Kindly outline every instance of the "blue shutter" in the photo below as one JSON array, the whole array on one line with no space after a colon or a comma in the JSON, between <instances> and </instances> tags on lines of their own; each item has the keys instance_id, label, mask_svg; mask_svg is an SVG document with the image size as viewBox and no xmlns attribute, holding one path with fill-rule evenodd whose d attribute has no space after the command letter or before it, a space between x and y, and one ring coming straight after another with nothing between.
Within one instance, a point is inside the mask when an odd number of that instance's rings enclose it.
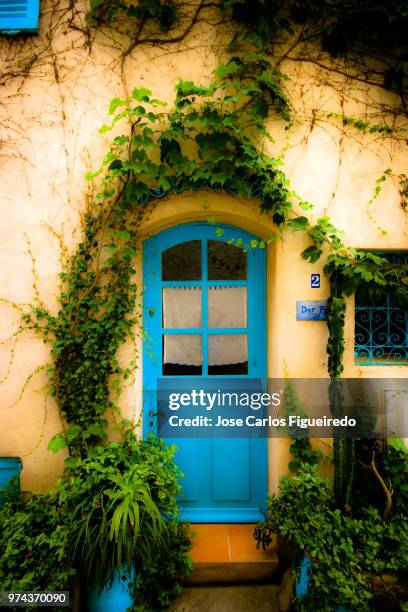
<instances>
[{"instance_id":1,"label":"blue shutter","mask_svg":"<svg viewBox=\"0 0 408 612\"><path fill-rule=\"evenodd\" d=\"M5 34L17 34L21 32L35 32L38 30L39 8L39 0L0 0L0 33Z\"/></svg>"}]
</instances>

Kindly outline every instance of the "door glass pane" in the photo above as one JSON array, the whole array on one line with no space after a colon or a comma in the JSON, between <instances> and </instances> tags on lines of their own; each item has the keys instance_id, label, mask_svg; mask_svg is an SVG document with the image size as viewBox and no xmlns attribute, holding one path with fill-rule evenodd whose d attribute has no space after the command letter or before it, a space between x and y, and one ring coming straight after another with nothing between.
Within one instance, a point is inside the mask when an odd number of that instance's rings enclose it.
<instances>
[{"instance_id":1,"label":"door glass pane","mask_svg":"<svg viewBox=\"0 0 408 612\"><path fill-rule=\"evenodd\" d=\"M248 359L247 338L247 334L210 334L208 337L208 374L213 375L232 375L237 374L244 375L248 374Z\"/></svg>"},{"instance_id":2,"label":"door glass pane","mask_svg":"<svg viewBox=\"0 0 408 612\"><path fill-rule=\"evenodd\" d=\"M165 334L163 337L163 375L202 375L202 344L201 335L197 334Z\"/></svg>"},{"instance_id":3,"label":"door glass pane","mask_svg":"<svg viewBox=\"0 0 408 612\"><path fill-rule=\"evenodd\" d=\"M239 247L219 241L209 239L207 252L208 260L208 280L247 280L247 254Z\"/></svg>"},{"instance_id":4,"label":"door glass pane","mask_svg":"<svg viewBox=\"0 0 408 612\"><path fill-rule=\"evenodd\" d=\"M202 300L201 302L202 290L198 287L180 287L163 288L162 292L163 300L163 328L196 328L201 327L202 323Z\"/></svg>"},{"instance_id":5,"label":"door glass pane","mask_svg":"<svg viewBox=\"0 0 408 612\"><path fill-rule=\"evenodd\" d=\"M162 281L189 280L201 280L201 240L195 240L182 243L163 251L162 256Z\"/></svg>"},{"instance_id":6,"label":"door glass pane","mask_svg":"<svg viewBox=\"0 0 408 612\"><path fill-rule=\"evenodd\" d=\"M208 287L208 327L213 328L247 327L247 287L235 287L221 286L211 287Z\"/></svg>"}]
</instances>

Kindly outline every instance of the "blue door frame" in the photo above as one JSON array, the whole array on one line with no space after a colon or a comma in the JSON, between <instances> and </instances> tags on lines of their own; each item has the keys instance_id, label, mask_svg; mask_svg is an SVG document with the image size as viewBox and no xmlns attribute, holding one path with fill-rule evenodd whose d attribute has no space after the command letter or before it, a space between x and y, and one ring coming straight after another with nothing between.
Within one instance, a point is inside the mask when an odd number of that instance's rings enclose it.
<instances>
[{"instance_id":1,"label":"blue door frame","mask_svg":"<svg viewBox=\"0 0 408 612\"><path fill-rule=\"evenodd\" d=\"M162 333L200 333L202 338L203 379L239 378L241 383L244 378L259 379L266 383L266 261L264 249L248 248L247 257L247 281L207 281L207 240L215 240L223 242L233 241L248 246L256 237L242 230L228 226L217 226L223 230L223 234L207 223L191 223L166 230L145 241L143 252L143 272L144 276L143 311L144 326L143 367L144 400L143 409L143 431L145 435L150 432L157 434L157 383L160 378L169 378L162 375ZM166 443L177 443L178 449L175 460L184 474L182 481L184 500L179 502L181 516L193 522L256 522L262 518L267 494L267 438L190 438L166 439ZM207 289L209 285L247 286L247 328L207 328ZM198 286L202 288L202 328L183 330L177 329L171 330L162 328L162 288ZM248 375L208 376L208 336L212 334L246 333L248 340ZM162 281L161 266L162 252L174 246L192 240L201 240L201 255L202 276L200 281ZM197 382L197 377L177 376L171 380L192 378Z\"/></svg>"}]
</instances>

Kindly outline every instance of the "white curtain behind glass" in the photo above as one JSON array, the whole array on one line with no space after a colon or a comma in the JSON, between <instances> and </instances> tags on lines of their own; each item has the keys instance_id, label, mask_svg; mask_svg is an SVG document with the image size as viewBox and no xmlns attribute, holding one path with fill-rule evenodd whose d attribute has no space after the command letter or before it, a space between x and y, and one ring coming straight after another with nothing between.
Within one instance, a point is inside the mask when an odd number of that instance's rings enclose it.
<instances>
[{"instance_id":1,"label":"white curtain behind glass","mask_svg":"<svg viewBox=\"0 0 408 612\"><path fill-rule=\"evenodd\" d=\"M208 365L210 366L243 363L247 362L247 334L234 334L222 335L218 334L214 335L208 335L208 345L209 349L208 354Z\"/></svg>"},{"instance_id":2,"label":"white curtain behind glass","mask_svg":"<svg viewBox=\"0 0 408 612\"><path fill-rule=\"evenodd\" d=\"M247 287L230 287L210 286L208 289L208 327L213 328L247 327Z\"/></svg>"},{"instance_id":3,"label":"white curtain behind glass","mask_svg":"<svg viewBox=\"0 0 408 612\"><path fill-rule=\"evenodd\" d=\"M197 287L181 287L177 288L163 288L163 327L176 329L185 328L200 328L202 324L202 301L201 297L202 293L201 288ZM202 351L201 336L196 334L182 335L174 335L168 334L164 336L164 351L163 358L165 363L185 365L185 364L198 366L202 364Z\"/></svg>"},{"instance_id":4,"label":"white curtain behind glass","mask_svg":"<svg viewBox=\"0 0 408 612\"><path fill-rule=\"evenodd\" d=\"M164 363L169 364L189 365L198 366L202 365L202 353L201 336L196 334L186 335L176 335L168 334L164 336L164 356L163 354Z\"/></svg>"},{"instance_id":5,"label":"white curtain behind glass","mask_svg":"<svg viewBox=\"0 0 408 612\"><path fill-rule=\"evenodd\" d=\"M175 288L163 288L163 328L200 328L202 324L202 292L200 287L179 287Z\"/></svg>"},{"instance_id":6,"label":"white curtain behind glass","mask_svg":"<svg viewBox=\"0 0 408 612\"><path fill-rule=\"evenodd\" d=\"M247 287L229 287L208 287L208 326L213 328L247 327ZM163 288L163 328L194 328L201 327L201 288L195 287ZM230 335L209 335L209 365L220 365L247 362L247 347L246 336ZM164 363L198 365L202 363L201 337L197 335L169 335L164 336Z\"/></svg>"}]
</instances>

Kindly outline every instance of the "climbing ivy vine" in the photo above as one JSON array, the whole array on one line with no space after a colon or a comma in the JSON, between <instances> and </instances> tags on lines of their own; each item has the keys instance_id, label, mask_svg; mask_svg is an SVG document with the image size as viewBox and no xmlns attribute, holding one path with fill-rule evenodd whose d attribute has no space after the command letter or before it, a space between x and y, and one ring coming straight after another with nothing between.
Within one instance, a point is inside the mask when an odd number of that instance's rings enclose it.
<instances>
[{"instance_id":1,"label":"climbing ivy vine","mask_svg":"<svg viewBox=\"0 0 408 612\"><path fill-rule=\"evenodd\" d=\"M135 259L138 247L138 227L146 211L162 197L187 191L223 191L258 200L261 209L278 227L305 232L312 243L301 254L305 260L314 263L324 254L327 258L325 270L330 282L331 294L328 303L328 372L333 381L331 400L333 414L341 413L341 398L336 391L335 382L343 370L345 296L363 288L373 297L385 289L392 291L401 304L408 305L408 266L396 268L379 255L345 247L340 234L326 216L313 222L305 215L311 206L292 191L283 169L283 159L269 156L260 144L271 137L264 122L272 115L290 126L291 104L284 90L286 78L261 52L247 52L234 55L214 71L214 81L204 87L183 79L177 84L174 105L170 110L146 88L134 88L129 97L113 99L109 108L110 122L101 128L102 133L112 132L111 145L99 170L88 175L88 179L99 182L99 191L86 216L82 241L61 276L62 290L58 316L53 316L39 304L24 316L26 324L41 333L52 342L53 367L50 371L52 392L68 425L67 430L52 440L51 448L55 450L68 445L71 454L86 454L89 447L106 439L106 410L116 408L111 386L120 391L121 379L129 377L132 365L121 367L116 356L119 346L132 334L139 321L135 314ZM338 502L343 507L349 503L352 478L353 442L335 437L334 448L336 470L335 491Z\"/></svg>"},{"instance_id":2,"label":"climbing ivy vine","mask_svg":"<svg viewBox=\"0 0 408 612\"><path fill-rule=\"evenodd\" d=\"M284 37L294 40L306 49L307 45L318 43L321 48L336 58L340 57L359 62L361 71L367 74L378 71L381 78L380 84L389 89L395 89L404 94L407 88L408 49L406 35L408 16L405 0L396 0L389 2L378 0L357 1L353 0L290 0L284 3L266 0L224 0L221 4L223 11L231 14L232 18L243 27L239 36L266 49L278 39ZM376 71L367 61L367 56L377 59Z\"/></svg>"},{"instance_id":3,"label":"climbing ivy vine","mask_svg":"<svg viewBox=\"0 0 408 612\"><path fill-rule=\"evenodd\" d=\"M405 0L396 0L389 2L378 0L359 1L355 0L290 0L283 3L267 0L222 0L215 3L201 1L196 5L193 22L200 12L211 7L217 9L223 18L234 21L238 28L231 45L241 40L254 45L259 49L266 50L278 40L286 38L305 49L309 43L316 44L335 57L342 57L353 60L360 59L360 70L380 73L384 87L406 93L407 85L408 48L406 37L408 18ZM146 24L152 21L156 22L163 33L167 33L179 23L185 10L183 3L171 0L141 0L131 4L118 0L91 0L87 18L90 23L96 26L116 24L128 28L131 23L137 36ZM378 65L374 68L360 58L364 55L374 57Z\"/></svg>"},{"instance_id":4,"label":"climbing ivy vine","mask_svg":"<svg viewBox=\"0 0 408 612\"><path fill-rule=\"evenodd\" d=\"M89 180L99 179L99 193L86 216L83 239L61 277L63 287L59 313L55 318L39 304L24 316L25 322L52 342L54 368L50 369L51 388L69 428L50 443L53 450L68 445L71 453L85 454L90 446L106 439L106 410L116 408L110 389L110 382L120 389L120 379L130 376L130 368L121 368L116 358L117 348L131 335L138 320L134 316L136 289L134 281L135 261L138 245L138 226L150 203L169 194L185 191L212 190L261 198L263 208L279 227L293 214L292 194L280 160L268 157L254 142L268 136L264 121L269 114L274 113L289 122L290 105L281 85L284 75L274 69L266 58L253 54L245 57L236 56L216 69L214 82L204 88L186 80L178 82L174 106L170 113L146 88L135 88L127 99L113 98L109 108L111 122L101 128L101 132L115 132L110 148L97 172L88 175Z\"/></svg>"},{"instance_id":5,"label":"climbing ivy vine","mask_svg":"<svg viewBox=\"0 0 408 612\"><path fill-rule=\"evenodd\" d=\"M137 23L153 20L157 21L162 31L167 32L179 20L180 16L178 8L170 2L158 0L141 0L137 4L128 4L119 0L91 0L90 5L90 9L87 14L87 18L89 22L95 25L100 25L104 23L111 24L122 19L133 20Z\"/></svg>"}]
</instances>

